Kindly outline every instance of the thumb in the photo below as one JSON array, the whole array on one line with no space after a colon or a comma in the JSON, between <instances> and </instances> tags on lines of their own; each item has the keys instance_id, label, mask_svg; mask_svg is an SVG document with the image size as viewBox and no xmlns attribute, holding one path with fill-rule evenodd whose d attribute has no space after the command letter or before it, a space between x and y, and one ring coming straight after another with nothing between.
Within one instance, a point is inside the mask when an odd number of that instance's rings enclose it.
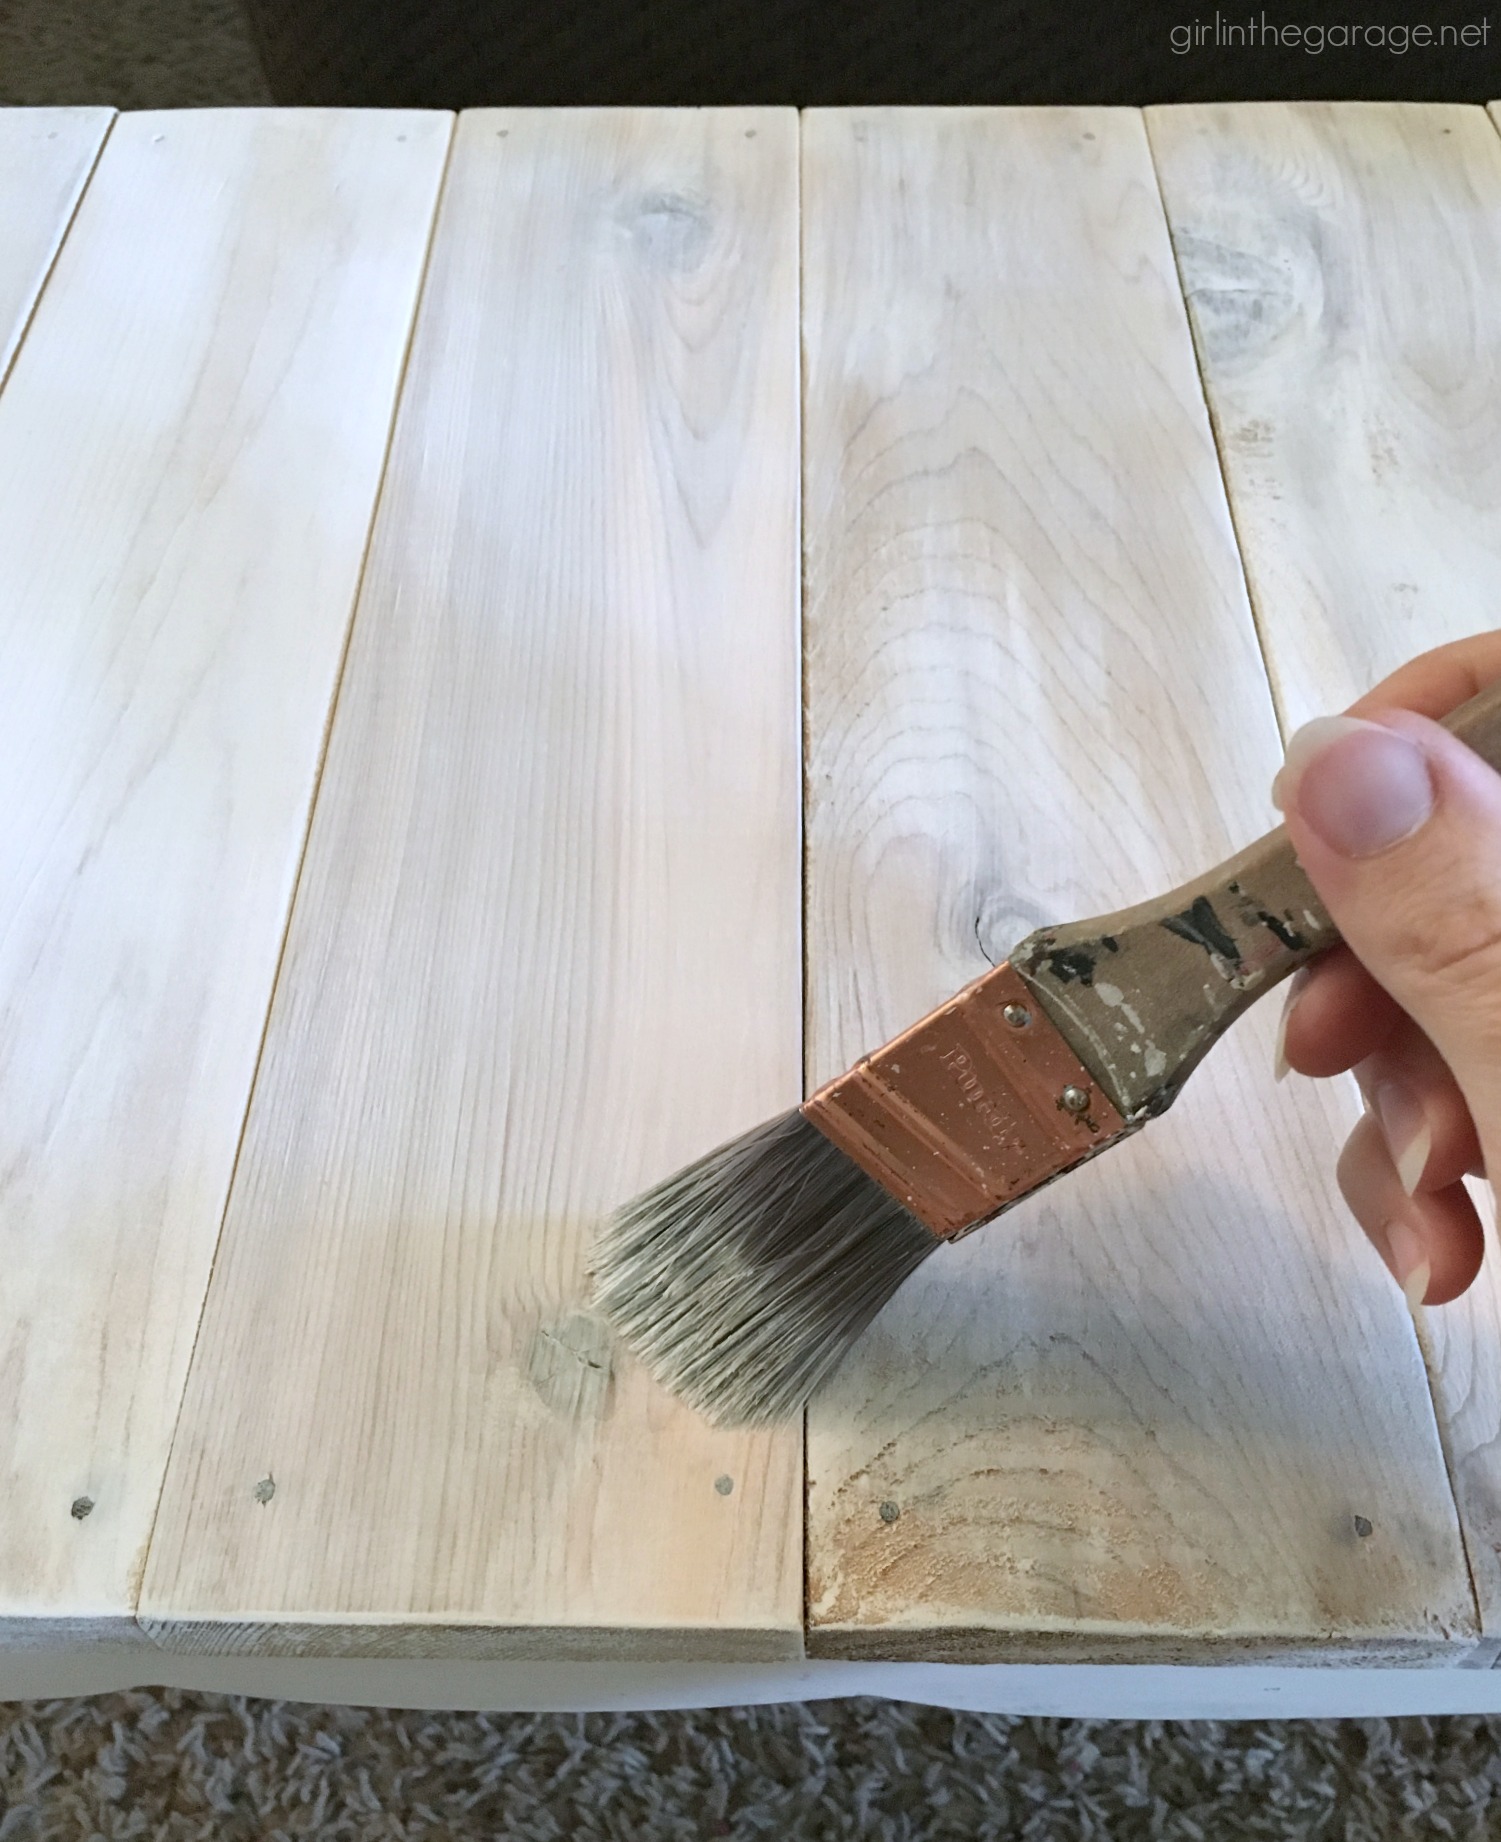
<instances>
[{"instance_id":1,"label":"thumb","mask_svg":"<svg viewBox=\"0 0 1501 1842\"><path fill-rule=\"evenodd\" d=\"M1390 709L1365 720L1345 716L1315 719L1294 734L1274 791L1300 862L1355 956L1435 1044L1464 1092L1493 1169L1501 1168L1501 776L1435 722L1409 712Z\"/></svg>"}]
</instances>

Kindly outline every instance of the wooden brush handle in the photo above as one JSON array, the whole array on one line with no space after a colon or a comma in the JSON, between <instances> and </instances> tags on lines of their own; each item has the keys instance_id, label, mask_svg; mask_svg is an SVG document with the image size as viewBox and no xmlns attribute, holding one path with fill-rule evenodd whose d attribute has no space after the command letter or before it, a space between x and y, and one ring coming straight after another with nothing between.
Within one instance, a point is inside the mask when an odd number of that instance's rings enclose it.
<instances>
[{"instance_id":1,"label":"wooden brush handle","mask_svg":"<svg viewBox=\"0 0 1501 1842\"><path fill-rule=\"evenodd\" d=\"M1106 917L1040 930L1018 946L1010 962L1125 1118L1150 1116L1167 1108L1200 1058L1247 1005L1311 958L1339 942L1340 935L1297 861L1285 828L1278 827L1221 866L1169 894ZM1442 720L1445 726L1501 772L1501 684L1500 680Z\"/></svg>"}]
</instances>

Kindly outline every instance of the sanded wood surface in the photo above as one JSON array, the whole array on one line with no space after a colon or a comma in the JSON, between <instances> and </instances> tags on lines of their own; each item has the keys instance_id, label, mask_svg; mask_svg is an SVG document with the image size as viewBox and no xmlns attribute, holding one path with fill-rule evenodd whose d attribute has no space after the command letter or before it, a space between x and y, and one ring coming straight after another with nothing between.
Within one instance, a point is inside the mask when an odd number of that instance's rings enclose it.
<instances>
[{"instance_id":1,"label":"sanded wood surface","mask_svg":"<svg viewBox=\"0 0 1501 1842\"><path fill-rule=\"evenodd\" d=\"M1480 108L1342 104L1171 108L1149 111L1149 126L1266 652L1289 727L1344 704L1418 651L1501 624L1501 138ZM1486 1635L1501 1638L1501 1253L1487 1206L1487 1255L1478 1281L1461 1299L1424 1315L1438 1403Z\"/></svg>"},{"instance_id":2,"label":"sanded wood surface","mask_svg":"<svg viewBox=\"0 0 1501 1842\"><path fill-rule=\"evenodd\" d=\"M5 378L37 298L65 234L114 113L105 107L0 109L0 385Z\"/></svg>"},{"instance_id":3,"label":"sanded wood surface","mask_svg":"<svg viewBox=\"0 0 1501 1842\"><path fill-rule=\"evenodd\" d=\"M1272 822L1267 790L1280 750L1141 117L1126 111L813 112L804 118L809 1080L823 1080L942 1000L1034 927L1147 897L1226 856ZM1402 1300L1335 1196L1332 1159L1355 1108L1345 1087L1273 1087L1271 1006L1214 1051L1167 1118L986 1230L936 1255L891 1306L808 1417L810 1650L829 1655L1192 1657L1317 1654L1452 1661L1474 1642L1472 1597L1419 1349Z\"/></svg>"},{"instance_id":4,"label":"sanded wood surface","mask_svg":"<svg viewBox=\"0 0 1501 1842\"><path fill-rule=\"evenodd\" d=\"M365 546L448 133L441 115L223 113L138 115L116 123L0 401L0 1251L0 1638L21 1643L127 1634L276 969L332 693Z\"/></svg>"},{"instance_id":5,"label":"sanded wood surface","mask_svg":"<svg viewBox=\"0 0 1501 1842\"><path fill-rule=\"evenodd\" d=\"M277 997L153 1546L141 1619L168 1646L447 1655L795 1655L801 1646L800 1431L716 1432L650 1382L587 1309L586 1255L601 1213L700 1152L800 1096L797 131L791 110L480 112L462 118Z\"/></svg>"}]
</instances>

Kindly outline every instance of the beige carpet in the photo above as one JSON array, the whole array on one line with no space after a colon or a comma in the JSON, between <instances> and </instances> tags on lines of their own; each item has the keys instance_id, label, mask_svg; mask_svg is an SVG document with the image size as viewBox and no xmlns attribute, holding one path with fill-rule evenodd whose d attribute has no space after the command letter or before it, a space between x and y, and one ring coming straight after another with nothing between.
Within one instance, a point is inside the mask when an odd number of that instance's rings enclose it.
<instances>
[{"instance_id":1,"label":"beige carpet","mask_svg":"<svg viewBox=\"0 0 1501 1842\"><path fill-rule=\"evenodd\" d=\"M1210 1842L1245 1837L1328 1838L1333 1842L1401 1842L1405 1839L1501 1837L1501 1719L1216 1724L1114 1723L1000 1719L868 1701L658 1715L536 1716L411 1713L308 1707L161 1691L0 1708L0 1842L246 1842L317 1836L323 1842L429 1842L480 1837L533 1842L686 1842L722 1837L819 1842L1011 1841ZM113 103L123 108L255 104L270 100L235 0L0 0L0 103Z\"/></svg>"},{"instance_id":2,"label":"beige carpet","mask_svg":"<svg viewBox=\"0 0 1501 1842\"><path fill-rule=\"evenodd\" d=\"M315 1707L162 1691L0 1708L0 1842L75 1842L150 1837L166 1842L445 1842L481 1838L523 1842L697 1842L709 1838L882 1842L1198 1842L1267 1837L1373 1842L1501 1836L1501 1756L1495 1723L1476 1718L1292 1723L1111 1723L974 1716L867 1700L693 1713L541 1716L415 1713Z\"/></svg>"}]
</instances>

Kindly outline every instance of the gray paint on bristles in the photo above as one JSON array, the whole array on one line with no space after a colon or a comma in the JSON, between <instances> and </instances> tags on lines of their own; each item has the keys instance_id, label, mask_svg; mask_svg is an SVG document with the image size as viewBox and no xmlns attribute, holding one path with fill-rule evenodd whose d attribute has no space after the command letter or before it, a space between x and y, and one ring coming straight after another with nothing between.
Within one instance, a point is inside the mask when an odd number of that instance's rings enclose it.
<instances>
[{"instance_id":1,"label":"gray paint on bristles","mask_svg":"<svg viewBox=\"0 0 1501 1842\"><path fill-rule=\"evenodd\" d=\"M627 1205L607 1224L596 1255L596 1302L658 1379L722 1425L770 1422L795 1416L897 1289L941 1242L794 1109L712 1152Z\"/></svg>"}]
</instances>

